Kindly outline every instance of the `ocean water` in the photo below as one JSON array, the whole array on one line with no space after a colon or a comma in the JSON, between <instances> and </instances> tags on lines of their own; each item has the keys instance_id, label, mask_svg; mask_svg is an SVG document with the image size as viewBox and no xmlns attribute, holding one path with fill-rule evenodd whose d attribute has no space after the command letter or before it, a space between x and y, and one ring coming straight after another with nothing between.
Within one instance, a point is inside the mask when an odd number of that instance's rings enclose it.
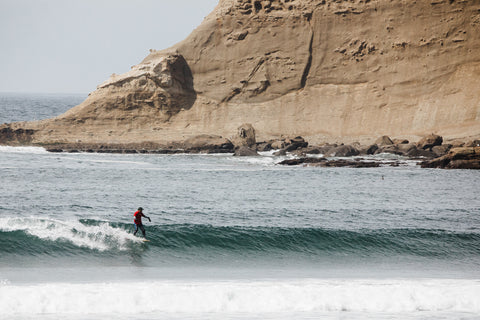
<instances>
[{"instance_id":1,"label":"ocean water","mask_svg":"<svg viewBox=\"0 0 480 320\"><path fill-rule=\"evenodd\" d=\"M0 147L0 318L13 319L399 319L480 319L480 171L420 169L413 160L401 159L400 167L361 168L331 168L285 167L277 165L282 159L265 152L261 157L236 158L231 155L176 155L49 153L40 147ZM33 103L23 118L9 106L0 104L3 121L26 120L48 103L37 97L39 104ZM153 222L145 221L148 243L133 235L133 214L139 205ZM49 118L76 101L64 97L66 102L41 112Z\"/></svg>"},{"instance_id":2,"label":"ocean water","mask_svg":"<svg viewBox=\"0 0 480 320\"><path fill-rule=\"evenodd\" d=\"M14 122L24 121L41 120L60 115L75 106L79 104L86 99L87 94L74 94L24 93L4 93L0 92L0 124Z\"/></svg>"}]
</instances>

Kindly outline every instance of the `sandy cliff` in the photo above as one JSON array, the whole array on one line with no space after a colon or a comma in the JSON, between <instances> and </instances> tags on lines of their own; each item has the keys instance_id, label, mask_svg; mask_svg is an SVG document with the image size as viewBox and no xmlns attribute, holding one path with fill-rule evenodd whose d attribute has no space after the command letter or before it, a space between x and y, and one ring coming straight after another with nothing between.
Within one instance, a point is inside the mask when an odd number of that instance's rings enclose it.
<instances>
[{"instance_id":1,"label":"sandy cliff","mask_svg":"<svg viewBox=\"0 0 480 320\"><path fill-rule=\"evenodd\" d=\"M199 134L213 134L230 137L243 122L252 124L260 141L284 135L302 136L312 143L343 141L373 142L378 136L385 135L415 139L430 133L441 134L446 140L480 138L480 1L444 0L401 1L393 0L221 0L217 7L189 37L171 48L153 52L126 74L113 75L81 104L56 118L38 122L16 123L1 127L0 141L4 143L50 143L54 142L119 143L151 141L159 143L180 141Z\"/></svg>"}]
</instances>

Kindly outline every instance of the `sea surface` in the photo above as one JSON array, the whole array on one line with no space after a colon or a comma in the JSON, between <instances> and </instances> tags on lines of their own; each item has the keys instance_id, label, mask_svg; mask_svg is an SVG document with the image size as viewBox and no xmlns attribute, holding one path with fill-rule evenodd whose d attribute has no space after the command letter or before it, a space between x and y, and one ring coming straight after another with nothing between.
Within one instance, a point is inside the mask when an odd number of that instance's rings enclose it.
<instances>
[{"instance_id":1,"label":"sea surface","mask_svg":"<svg viewBox=\"0 0 480 320\"><path fill-rule=\"evenodd\" d=\"M414 161L400 158L400 167L348 168L285 167L276 164L285 158L263 153L261 157L234 157L230 155L177 155L49 153L40 147L0 147L0 318L13 319L480 319L480 171L420 169ZM80 102L84 98L73 96L0 94L0 122L21 121L55 116ZM133 234L133 214L140 205L151 221L145 220L148 243ZM391 159L392 155L377 155L376 159Z\"/></svg>"}]
</instances>

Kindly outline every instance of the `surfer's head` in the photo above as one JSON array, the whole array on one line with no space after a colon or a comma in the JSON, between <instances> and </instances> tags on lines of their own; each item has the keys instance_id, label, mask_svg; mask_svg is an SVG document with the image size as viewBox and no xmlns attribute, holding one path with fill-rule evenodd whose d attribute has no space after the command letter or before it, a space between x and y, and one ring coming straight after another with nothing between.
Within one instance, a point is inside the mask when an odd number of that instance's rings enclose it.
<instances>
[{"instance_id":1,"label":"surfer's head","mask_svg":"<svg viewBox=\"0 0 480 320\"><path fill-rule=\"evenodd\" d=\"M143 211L143 209L144 208L140 207L136 210L141 211Z\"/></svg>"}]
</instances>

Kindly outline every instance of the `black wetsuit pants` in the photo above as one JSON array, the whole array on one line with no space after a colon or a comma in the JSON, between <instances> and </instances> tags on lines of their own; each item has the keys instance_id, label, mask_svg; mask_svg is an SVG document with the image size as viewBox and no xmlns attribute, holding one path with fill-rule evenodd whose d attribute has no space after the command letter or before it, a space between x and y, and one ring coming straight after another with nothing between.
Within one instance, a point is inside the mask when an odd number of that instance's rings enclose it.
<instances>
[{"instance_id":1,"label":"black wetsuit pants","mask_svg":"<svg viewBox=\"0 0 480 320\"><path fill-rule=\"evenodd\" d=\"M135 229L134 234L135 236L138 231L139 228L141 230L144 237L146 236L145 232L145 228L144 228L143 224L135 224Z\"/></svg>"}]
</instances>

